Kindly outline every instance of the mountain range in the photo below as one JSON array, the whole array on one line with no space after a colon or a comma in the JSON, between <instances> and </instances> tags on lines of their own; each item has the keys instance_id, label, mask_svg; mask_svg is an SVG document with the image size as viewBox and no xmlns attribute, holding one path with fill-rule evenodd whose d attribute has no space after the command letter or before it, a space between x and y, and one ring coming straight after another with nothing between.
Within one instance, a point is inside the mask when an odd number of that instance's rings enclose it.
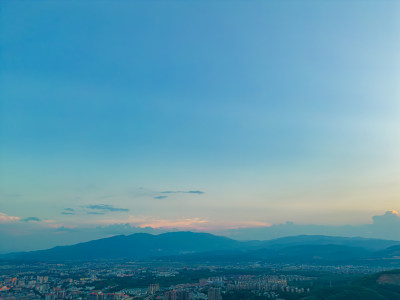
<instances>
[{"instance_id":1,"label":"mountain range","mask_svg":"<svg viewBox=\"0 0 400 300\"><path fill-rule=\"evenodd\" d=\"M353 238L316 235L311 236L305 235L287 237L264 241L239 241L228 238L207 233L183 232L171 232L157 235L141 233L129 235L122 235L66 246L60 246L45 250L13 253L0 256L2 260L66 261L109 259L129 259L140 260L147 259L187 261L262 261L279 263L284 262L311 263L397 263L400 252L400 241L362 238L358 237Z\"/></svg>"}]
</instances>

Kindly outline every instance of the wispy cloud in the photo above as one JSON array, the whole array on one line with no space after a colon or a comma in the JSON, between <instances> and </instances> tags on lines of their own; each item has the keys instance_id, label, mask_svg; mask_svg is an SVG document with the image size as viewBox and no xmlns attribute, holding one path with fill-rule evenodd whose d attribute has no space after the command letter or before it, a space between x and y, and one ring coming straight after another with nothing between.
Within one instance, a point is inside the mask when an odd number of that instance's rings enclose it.
<instances>
[{"instance_id":1,"label":"wispy cloud","mask_svg":"<svg viewBox=\"0 0 400 300\"><path fill-rule=\"evenodd\" d=\"M24 194L16 193L6 193L0 192L0 198L16 198L24 196L22 195Z\"/></svg>"},{"instance_id":2,"label":"wispy cloud","mask_svg":"<svg viewBox=\"0 0 400 300\"><path fill-rule=\"evenodd\" d=\"M70 212L62 211L61 214L64 215L75 215L75 213L74 212Z\"/></svg>"},{"instance_id":3,"label":"wispy cloud","mask_svg":"<svg viewBox=\"0 0 400 300\"><path fill-rule=\"evenodd\" d=\"M119 224L128 224L132 226L143 228L164 229L172 229L199 230L203 229L205 225L209 223L209 220L197 217L191 218L169 219L156 218L151 216L135 216L131 215L127 218L123 219L109 219L97 220L96 223L103 226L106 224L112 225Z\"/></svg>"},{"instance_id":4,"label":"wispy cloud","mask_svg":"<svg viewBox=\"0 0 400 300\"><path fill-rule=\"evenodd\" d=\"M0 211L0 223L8 223L18 221L20 220L20 217L12 216L6 215L8 214L2 213Z\"/></svg>"},{"instance_id":5,"label":"wispy cloud","mask_svg":"<svg viewBox=\"0 0 400 300\"><path fill-rule=\"evenodd\" d=\"M36 217L28 217L23 219L20 221L27 222L41 222L41 219L40 219Z\"/></svg>"},{"instance_id":6,"label":"wispy cloud","mask_svg":"<svg viewBox=\"0 0 400 300\"><path fill-rule=\"evenodd\" d=\"M75 215L75 209L71 208L64 208L64 211L61 212L62 215Z\"/></svg>"},{"instance_id":7,"label":"wispy cloud","mask_svg":"<svg viewBox=\"0 0 400 300\"><path fill-rule=\"evenodd\" d=\"M165 194L204 194L205 192L197 190L190 190L188 191L163 191L160 193Z\"/></svg>"},{"instance_id":8,"label":"wispy cloud","mask_svg":"<svg viewBox=\"0 0 400 300\"><path fill-rule=\"evenodd\" d=\"M206 223L209 221L199 218L188 218L184 219L176 219L172 220L164 219L151 219L146 221L139 225L142 227L163 228L178 228L185 229L189 228L194 229L201 229L201 225Z\"/></svg>"},{"instance_id":9,"label":"wispy cloud","mask_svg":"<svg viewBox=\"0 0 400 300\"><path fill-rule=\"evenodd\" d=\"M130 193L137 197L151 197L154 199L164 199L168 198L168 195L179 194L191 194L198 195L205 194L205 192L200 190L167 190L161 191L153 189L146 189L142 187L141 187L134 190Z\"/></svg>"},{"instance_id":10,"label":"wispy cloud","mask_svg":"<svg viewBox=\"0 0 400 300\"><path fill-rule=\"evenodd\" d=\"M97 204L95 205L90 205L86 206L86 208L94 210L107 211L112 212L116 212L120 211L121 212L126 212L130 210L125 208L120 208L112 206L112 205L101 204Z\"/></svg>"},{"instance_id":11,"label":"wispy cloud","mask_svg":"<svg viewBox=\"0 0 400 300\"><path fill-rule=\"evenodd\" d=\"M92 215L103 215L106 213L102 212L90 211L88 212L87 213L87 214Z\"/></svg>"},{"instance_id":12,"label":"wispy cloud","mask_svg":"<svg viewBox=\"0 0 400 300\"><path fill-rule=\"evenodd\" d=\"M58 232L72 232L77 231L79 230L74 227L68 226L63 226L65 225L61 226L55 229Z\"/></svg>"}]
</instances>

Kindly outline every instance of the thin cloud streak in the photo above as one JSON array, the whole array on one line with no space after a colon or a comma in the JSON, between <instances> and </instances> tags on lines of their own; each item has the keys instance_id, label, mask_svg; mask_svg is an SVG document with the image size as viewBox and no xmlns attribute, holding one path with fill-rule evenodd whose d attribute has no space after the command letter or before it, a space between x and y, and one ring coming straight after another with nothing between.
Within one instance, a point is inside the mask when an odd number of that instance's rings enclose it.
<instances>
[{"instance_id":1,"label":"thin cloud streak","mask_svg":"<svg viewBox=\"0 0 400 300\"><path fill-rule=\"evenodd\" d=\"M130 210L125 208L120 208L112 206L112 205L101 204L97 204L95 205L90 205L86 206L86 208L96 210L106 211L113 212L127 212Z\"/></svg>"},{"instance_id":2,"label":"thin cloud streak","mask_svg":"<svg viewBox=\"0 0 400 300\"><path fill-rule=\"evenodd\" d=\"M40 219L36 217L27 217L29 218L25 218L20 221L27 222L41 222L41 219Z\"/></svg>"},{"instance_id":3,"label":"thin cloud streak","mask_svg":"<svg viewBox=\"0 0 400 300\"><path fill-rule=\"evenodd\" d=\"M201 194L205 194L205 192L197 190L191 190L187 191L163 191L160 193L165 194L199 194L199 195Z\"/></svg>"}]
</instances>

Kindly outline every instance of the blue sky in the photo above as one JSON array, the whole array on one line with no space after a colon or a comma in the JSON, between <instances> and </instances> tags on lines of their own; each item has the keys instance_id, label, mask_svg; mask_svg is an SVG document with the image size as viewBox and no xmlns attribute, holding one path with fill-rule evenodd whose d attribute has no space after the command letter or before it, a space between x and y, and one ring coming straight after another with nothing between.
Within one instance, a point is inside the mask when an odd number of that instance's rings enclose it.
<instances>
[{"instance_id":1,"label":"blue sky","mask_svg":"<svg viewBox=\"0 0 400 300\"><path fill-rule=\"evenodd\" d=\"M400 132L399 82L400 58L400 6L396 1L46 1L1 1L0 11L0 211L7 226L13 216L22 220L34 216L47 228L76 228L124 223L134 226L171 227L208 230L278 224L288 221L326 225L360 224L370 222L371 216L399 208ZM24 234L29 234L32 222L24 222Z\"/></svg>"}]
</instances>

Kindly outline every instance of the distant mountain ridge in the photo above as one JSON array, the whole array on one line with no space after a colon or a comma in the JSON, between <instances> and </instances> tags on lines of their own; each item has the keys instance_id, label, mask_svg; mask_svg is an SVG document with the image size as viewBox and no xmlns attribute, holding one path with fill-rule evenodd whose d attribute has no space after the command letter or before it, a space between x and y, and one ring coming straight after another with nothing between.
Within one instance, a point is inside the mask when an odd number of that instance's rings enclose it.
<instances>
[{"instance_id":1,"label":"distant mountain ridge","mask_svg":"<svg viewBox=\"0 0 400 300\"><path fill-rule=\"evenodd\" d=\"M219 250L233 250L243 249L246 243L241 242L227 238L206 233L180 232L173 232L155 235L144 233L138 233L126 236L120 235L91 241L68 246L58 246L50 249L27 252L13 253L1 256L4 258L21 259L38 260L82 260L105 259L139 259L153 257L172 255L178 255L188 253L195 253Z\"/></svg>"},{"instance_id":2,"label":"distant mountain ridge","mask_svg":"<svg viewBox=\"0 0 400 300\"><path fill-rule=\"evenodd\" d=\"M355 247L359 247L375 251L384 249L391 246L400 245L400 241L387 240L381 239L370 238L356 237L341 237L335 236L313 235L299 235L295 236L291 236L279 238L271 240L262 241L260 245L263 247L297 245L302 245L306 244L315 245L330 245L328 244L347 246Z\"/></svg>"},{"instance_id":3,"label":"distant mountain ridge","mask_svg":"<svg viewBox=\"0 0 400 300\"><path fill-rule=\"evenodd\" d=\"M0 259L7 260L11 259L45 261L68 261L108 259L146 259L161 258L165 259L202 260L228 259L251 260L268 260L276 262L301 262L324 261L328 262L353 261L365 259L378 259L382 257L387 258L398 254L400 250L400 241L395 241L375 239L325 236L309 236L305 235L288 237L264 241L239 241L228 238L207 233L183 232L171 232L158 235L139 233L126 236L122 235L66 246L58 246L51 249L27 252L13 253L0 256Z\"/></svg>"}]
</instances>

